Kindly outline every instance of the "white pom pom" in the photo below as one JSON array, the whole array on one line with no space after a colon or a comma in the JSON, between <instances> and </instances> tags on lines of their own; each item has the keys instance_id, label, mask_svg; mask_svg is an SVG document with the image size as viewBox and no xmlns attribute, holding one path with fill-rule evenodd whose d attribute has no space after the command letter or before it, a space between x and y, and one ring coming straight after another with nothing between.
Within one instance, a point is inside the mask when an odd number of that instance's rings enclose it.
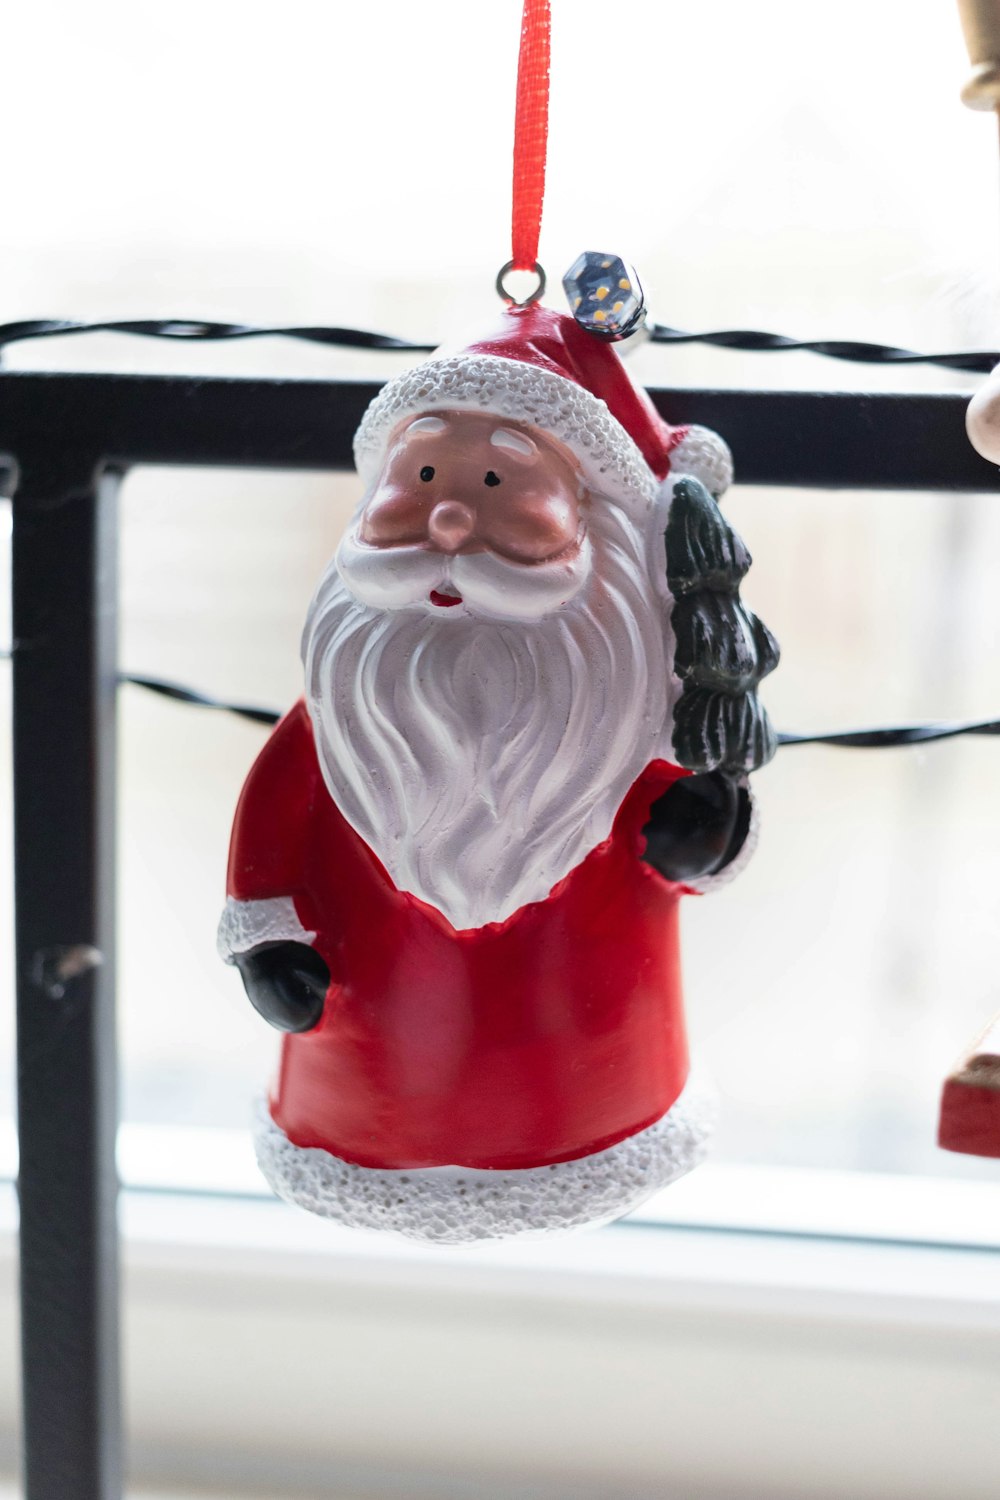
<instances>
[{"instance_id":1,"label":"white pom pom","mask_svg":"<svg viewBox=\"0 0 1000 1500\"><path fill-rule=\"evenodd\" d=\"M719 498L730 486L733 476L733 459L727 444L718 434L702 426L691 426L678 445L670 453L670 480L675 481L687 475L699 479L715 497Z\"/></svg>"}]
</instances>

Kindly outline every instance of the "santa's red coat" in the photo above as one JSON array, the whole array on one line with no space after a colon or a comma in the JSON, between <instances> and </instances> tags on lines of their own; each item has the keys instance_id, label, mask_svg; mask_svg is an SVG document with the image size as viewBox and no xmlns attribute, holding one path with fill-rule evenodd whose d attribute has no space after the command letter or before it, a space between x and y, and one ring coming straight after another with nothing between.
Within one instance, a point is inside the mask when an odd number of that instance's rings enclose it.
<instances>
[{"instance_id":1,"label":"santa's red coat","mask_svg":"<svg viewBox=\"0 0 1000 1500\"><path fill-rule=\"evenodd\" d=\"M650 804L683 772L659 760L644 770L624 800L609 837L567 875L544 901L525 905L502 923L459 932L432 906L397 889L378 859L338 811L323 781L306 706L300 702L278 725L248 776L236 814L229 865L228 894L240 902L292 896L298 916L330 969L331 983L320 1025L308 1033L285 1036L271 1103L273 1119L295 1145L322 1149L362 1166L402 1169L444 1165L517 1169L568 1160L608 1147L658 1121L680 1095L689 1072L678 957L678 899L683 888L669 883L640 859Z\"/></svg>"}]
</instances>

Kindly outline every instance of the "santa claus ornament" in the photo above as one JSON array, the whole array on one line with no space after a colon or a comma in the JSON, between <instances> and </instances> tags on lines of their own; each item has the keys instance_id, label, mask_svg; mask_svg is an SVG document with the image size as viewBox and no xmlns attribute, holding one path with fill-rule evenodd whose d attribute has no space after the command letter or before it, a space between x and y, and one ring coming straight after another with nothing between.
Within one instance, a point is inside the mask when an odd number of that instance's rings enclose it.
<instances>
[{"instance_id":1,"label":"santa claus ornament","mask_svg":"<svg viewBox=\"0 0 1000 1500\"><path fill-rule=\"evenodd\" d=\"M776 743L756 688L778 659L774 639L738 598L750 558L717 505L732 476L728 449L714 432L668 426L628 375L613 344L642 306L634 275L614 257L585 255L567 278L573 315L512 302L482 337L390 380L367 410L354 443L365 495L311 602L303 639L305 695L277 726L250 773L235 817L220 946L258 1011L284 1034L277 1076L257 1121L256 1148L263 1173L279 1196L343 1223L451 1243L601 1223L625 1213L693 1166L704 1152L713 1108L689 1077L678 953L679 900L729 881L750 856L755 834L748 774L771 758Z\"/></svg>"}]
</instances>

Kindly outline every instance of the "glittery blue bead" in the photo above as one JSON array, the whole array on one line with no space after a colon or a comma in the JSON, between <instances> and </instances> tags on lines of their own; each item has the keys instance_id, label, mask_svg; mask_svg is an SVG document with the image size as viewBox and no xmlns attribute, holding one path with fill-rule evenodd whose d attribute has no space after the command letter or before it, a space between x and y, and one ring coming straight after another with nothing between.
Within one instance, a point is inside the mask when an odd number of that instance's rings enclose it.
<instances>
[{"instance_id":1,"label":"glittery blue bead","mask_svg":"<svg viewBox=\"0 0 1000 1500\"><path fill-rule=\"evenodd\" d=\"M642 289L634 270L618 257L596 252L583 252L563 278L563 285L573 316L582 327L607 340L619 340L625 338L639 326L645 316L645 304Z\"/></svg>"}]
</instances>

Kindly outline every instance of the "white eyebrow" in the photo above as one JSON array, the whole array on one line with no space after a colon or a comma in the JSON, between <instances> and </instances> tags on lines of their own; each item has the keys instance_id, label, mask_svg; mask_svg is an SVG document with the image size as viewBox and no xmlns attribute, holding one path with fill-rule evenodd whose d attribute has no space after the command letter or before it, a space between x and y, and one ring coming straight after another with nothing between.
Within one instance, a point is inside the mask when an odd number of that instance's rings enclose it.
<instances>
[{"instance_id":1,"label":"white eyebrow","mask_svg":"<svg viewBox=\"0 0 1000 1500\"><path fill-rule=\"evenodd\" d=\"M432 416L425 416L417 419L405 430L409 433L419 432L426 433L435 433L443 431L447 425L443 418Z\"/></svg>"},{"instance_id":2,"label":"white eyebrow","mask_svg":"<svg viewBox=\"0 0 1000 1500\"><path fill-rule=\"evenodd\" d=\"M537 451L535 443L521 435L502 428L495 431L490 438L491 445L514 452L526 457L533 457Z\"/></svg>"}]
</instances>

